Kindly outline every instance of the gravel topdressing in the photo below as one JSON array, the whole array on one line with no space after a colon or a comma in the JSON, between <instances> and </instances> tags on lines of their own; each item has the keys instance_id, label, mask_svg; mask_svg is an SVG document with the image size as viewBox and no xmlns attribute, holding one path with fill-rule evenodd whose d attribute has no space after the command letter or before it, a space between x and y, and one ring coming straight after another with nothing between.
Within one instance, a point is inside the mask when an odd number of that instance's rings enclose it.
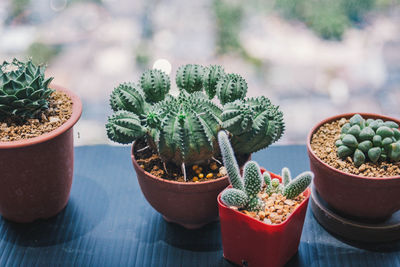
<instances>
[{"instance_id":1,"label":"gravel topdressing","mask_svg":"<svg viewBox=\"0 0 400 267\"><path fill-rule=\"evenodd\" d=\"M29 119L23 124L18 124L12 121L8 121L0 122L0 142L6 142L15 141L37 137L44 134L52 131L58 128L70 118L72 113L72 100L63 92L56 91L50 96L49 103L49 109L42 113L39 119Z\"/></svg>"},{"instance_id":2,"label":"gravel topdressing","mask_svg":"<svg viewBox=\"0 0 400 267\"><path fill-rule=\"evenodd\" d=\"M400 175L400 162L395 163L387 162L376 162L378 163L366 162L359 167L355 167L351 157L342 160L337 155L337 147L335 146L335 142L340 136L341 127L349 120L343 118L342 119L327 123L321 126L314 134L311 141L311 147L317 157L327 164L341 171L352 174L369 177L388 177Z\"/></svg>"}]
</instances>

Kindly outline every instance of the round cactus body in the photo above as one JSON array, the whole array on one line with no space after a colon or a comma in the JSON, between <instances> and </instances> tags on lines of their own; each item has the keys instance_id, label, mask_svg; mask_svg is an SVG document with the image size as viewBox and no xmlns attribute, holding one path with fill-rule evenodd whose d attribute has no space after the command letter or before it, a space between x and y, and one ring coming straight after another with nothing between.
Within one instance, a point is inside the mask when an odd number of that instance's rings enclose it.
<instances>
[{"instance_id":1,"label":"round cactus body","mask_svg":"<svg viewBox=\"0 0 400 267\"><path fill-rule=\"evenodd\" d=\"M229 188L229 189L224 190L222 194L221 195L221 199L224 204L228 206L234 206L238 208L242 208L246 207L248 202L249 202L249 199L246 193L238 189L233 188Z\"/></svg>"},{"instance_id":2,"label":"round cactus body","mask_svg":"<svg viewBox=\"0 0 400 267\"><path fill-rule=\"evenodd\" d=\"M48 109L48 102L50 95L55 91L49 88L49 85L53 78L46 79L44 74L45 68L44 66L37 66L30 60L25 63L13 58L12 62L4 61L0 69L0 120L7 118L16 118L22 121L31 118L39 117L40 113L47 109Z\"/></svg>"},{"instance_id":3,"label":"round cactus body","mask_svg":"<svg viewBox=\"0 0 400 267\"><path fill-rule=\"evenodd\" d=\"M202 91L203 87L203 85L204 67L199 65L193 64L189 64L182 66L177 70L176 77L176 83L179 89L187 91L188 93L192 93L198 91Z\"/></svg>"},{"instance_id":4,"label":"round cactus body","mask_svg":"<svg viewBox=\"0 0 400 267\"><path fill-rule=\"evenodd\" d=\"M216 88L218 80L222 77L226 75L222 66L214 65L210 65L212 66L207 67L204 74L203 85L203 86L210 100L211 99L215 97L217 89Z\"/></svg>"},{"instance_id":5,"label":"round cactus body","mask_svg":"<svg viewBox=\"0 0 400 267\"><path fill-rule=\"evenodd\" d=\"M143 91L148 102L153 103L163 100L170 89L170 80L168 75L164 72L158 69L151 69L143 73L140 79L140 84Z\"/></svg>"},{"instance_id":6,"label":"round cactus body","mask_svg":"<svg viewBox=\"0 0 400 267\"><path fill-rule=\"evenodd\" d=\"M123 110L129 111L134 113L138 115L142 114L145 110L145 104L143 91L136 85L131 83L123 83L116 87L113 91L110 97L110 103L111 107L114 111Z\"/></svg>"},{"instance_id":7,"label":"round cactus body","mask_svg":"<svg viewBox=\"0 0 400 267\"><path fill-rule=\"evenodd\" d=\"M239 99L243 99L246 95L247 91L247 84L246 82L240 75L236 74L228 74L218 80L216 87L216 92L221 104L225 105L227 103L232 102Z\"/></svg>"}]
</instances>

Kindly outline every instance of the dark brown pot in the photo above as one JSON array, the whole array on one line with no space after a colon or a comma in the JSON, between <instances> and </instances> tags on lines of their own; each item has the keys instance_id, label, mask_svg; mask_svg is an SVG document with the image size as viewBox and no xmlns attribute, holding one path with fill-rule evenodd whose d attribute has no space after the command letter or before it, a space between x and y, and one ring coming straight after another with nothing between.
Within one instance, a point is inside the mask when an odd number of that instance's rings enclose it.
<instances>
[{"instance_id":1,"label":"dark brown pot","mask_svg":"<svg viewBox=\"0 0 400 267\"><path fill-rule=\"evenodd\" d=\"M74 147L73 149L73 127L80 117L82 110L82 105L80 100L76 95L69 91L57 86L50 86L54 89L65 92L73 100L73 112L71 118L58 128L53 131L34 138L24 140L9 142L0 142L0 214L7 219L16 222L24 223L31 222L37 219L48 218L60 212L67 204L71 187L73 175Z\"/></svg>"},{"instance_id":2,"label":"dark brown pot","mask_svg":"<svg viewBox=\"0 0 400 267\"><path fill-rule=\"evenodd\" d=\"M355 175L346 173L330 166L318 158L311 148L311 138L318 128L327 123L343 118L351 118L356 113L349 113L328 118L317 124L310 132L307 139L307 148L310 161L310 166L315 175L314 181L315 187L322 198L333 208L340 213L346 216L364 219L382 220L389 217L396 211L400 209L400 176L396 176L383 178L374 178ZM365 118L381 119L394 121L400 125L400 121L394 118L374 114L364 113L358 113Z\"/></svg>"},{"instance_id":3,"label":"dark brown pot","mask_svg":"<svg viewBox=\"0 0 400 267\"><path fill-rule=\"evenodd\" d=\"M166 221L176 223L186 228L191 229L199 228L213 221L218 220L218 212L217 197L219 193L229 185L229 181L227 176L210 181L195 183L177 182L159 178L147 172L138 165L134 155L134 148L135 144L133 142L131 156L132 160L141 189L145 197L152 207L162 214Z\"/></svg>"}]
</instances>

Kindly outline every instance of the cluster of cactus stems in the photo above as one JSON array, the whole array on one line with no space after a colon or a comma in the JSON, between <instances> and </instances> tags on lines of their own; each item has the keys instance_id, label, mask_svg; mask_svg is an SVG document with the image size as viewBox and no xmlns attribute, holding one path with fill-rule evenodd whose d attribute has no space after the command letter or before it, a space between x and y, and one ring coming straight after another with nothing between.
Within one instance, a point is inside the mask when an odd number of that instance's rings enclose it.
<instances>
[{"instance_id":1,"label":"cluster of cactus stems","mask_svg":"<svg viewBox=\"0 0 400 267\"><path fill-rule=\"evenodd\" d=\"M164 162L171 162L181 167L185 177L185 165L201 164L219 156L217 134L220 129L224 129L230 132L233 146L238 156L245 155L259 150L268 146L280 138L284 130L283 113L265 97L245 98L247 87L246 81L239 74L226 74L222 66L212 66L206 67L193 64L188 64L178 68L176 75L176 84L180 91L179 96L173 96L169 94L171 83L168 75L160 70L152 69L143 73L138 84L132 83L123 83L114 89L110 97L110 104L114 112L109 118L106 126L108 137L115 142L127 144L140 139L146 140L149 147L158 154ZM215 104L212 100L216 95L220 101L221 105Z\"/></svg>"},{"instance_id":2,"label":"cluster of cactus stems","mask_svg":"<svg viewBox=\"0 0 400 267\"><path fill-rule=\"evenodd\" d=\"M348 122L342 126L340 138L336 141L337 153L340 158L352 157L354 165L358 167L368 160L374 163L381 161L387 161L398 162L400 159L400 136L399 125L392 121L384 121L380 119L369 119L365 120L361 115L355 114Z\"/></svg>"},{"instance_id":3,"label":"cluster of cactus stems","mask_svg":"<svg viewBox=\"0 0 400 267\"><path fill-rule=\"evenodd\" d=\"M1 66L0 73L0 121L9 118L18 120L22 122L27 119L39 117L40 113L47 109L49 104L49 97L54 91L48 87L53 78L46 79L44 74L45 68L44 66L36 66L30 59L26 62L22 62L14 58L11 62L4 61Z\"/></svg>"},{"instance_id":4,"label":"cluster of cactus stems","mask_svg":"<svg viewBox=\"0 0 400 267\"><path fill-rule=\"evenodd\" d=\"M220 131L218 135L218 139L225 168L226 168L232 188L225 189L221 196L221 200L228 206L234 206L240 209L244 209L250 211L255 211L262 210L264 206L264 202L260 198L260 193L266 192L269 196L273 193L281 194L286 197L292 199L296 197L304 191L310 184L313 178L313 172L304 172L296 177L295 179L292 179L290 171L286 167L282 169L282 184L278 178L271 179L270 175L267 171L261 174L260 168L256 162L250 161L245 164L243 171L243 177L241 177L238 165L231 146L228 135L224 131Z\"/></svg>"}]
</instances>

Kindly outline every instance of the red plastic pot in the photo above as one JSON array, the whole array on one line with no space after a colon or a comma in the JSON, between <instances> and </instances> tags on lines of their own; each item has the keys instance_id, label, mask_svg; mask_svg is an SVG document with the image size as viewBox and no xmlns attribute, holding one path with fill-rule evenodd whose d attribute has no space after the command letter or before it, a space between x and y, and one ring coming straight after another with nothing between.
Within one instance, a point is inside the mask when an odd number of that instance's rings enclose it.
<instances>
[{"instance_id":1,"label":"red plastic pot","mask_svg":"<svg viewBox=\"0 0 400 267\"><path fill-rule=\"evenodd\" d=\"M219 194L218 199L219 212L221 228L223 251L224 258L232 262L241 266L267 266L271 267L278 266L282 266L289 261L291 257L295 255L298 249L305 217L311 189L307 189L304 193L306 197L302 203L297 208L283 223L276 225L269 225L240 212L230 208L223 204L220 198L222 194ZM272 178L277 178L281 180L280 176L270 173Z\"/></svg>"},{"instance_id":2,"label":"red plastic pot","mask_svg":"<svg viewBox=\"0 0 400 267\"><path fill-rule=\"evenodd\" d=\"M229 185L228 176L208 181L196 183L178 182L159 178L147 172L137 164L134 154L134 150L135 142L132 146L131 156L134 168L136 172L138 181L141 189L146 199L154 209L161 213L166 221L176 223L188 229L197 229L213 221L218 220L218 209L216 199L220 192Z\"/></svg>"},{"instance_id":3,"label":"red plastic pot","mask_svg":"<svg viewBox=\"0 0 400 267\"><path fill-rule=\"evenodd\" d=\"M355 175L343 172L328 165L318 158L311 148L311 139L314 133L324 124L343 118L351 118L356 113L347 113L328 118L320 122L310 131L307 141L307 148L310 161L310 169L314 172L315 176L313 181L316 189L322 198L334 209L339 213L346 216L370 220L382 220L388 218L395 212L400 209L400 176L396 176L383 178L374 178ZM392 120L399 124L399 120L390 117L367 113L358 113L366 119L371 118L375 119Z\"/></svg>"},{"instance_id":4,"label":"red plastic pot","mask_svg":"<svg viewBox=\"0 0 400 267\"><path fill-rule=\"evenodd\" d=\"M50 86L58 91L64 92L72 99L73 105L73 110L71 118L58 128L53 131L34 138L23 140L8 142L0 142L0 214L7 219L16 222L24 223L31 222L37 219L42 219L52 217L63 209L66 205L68 201L72 182L73 174L74 148L73 150L73 127L80 117L82 110L82 105L80 100L76 95L69 91L57 86Z\"/></svg>"}]
</instances>

